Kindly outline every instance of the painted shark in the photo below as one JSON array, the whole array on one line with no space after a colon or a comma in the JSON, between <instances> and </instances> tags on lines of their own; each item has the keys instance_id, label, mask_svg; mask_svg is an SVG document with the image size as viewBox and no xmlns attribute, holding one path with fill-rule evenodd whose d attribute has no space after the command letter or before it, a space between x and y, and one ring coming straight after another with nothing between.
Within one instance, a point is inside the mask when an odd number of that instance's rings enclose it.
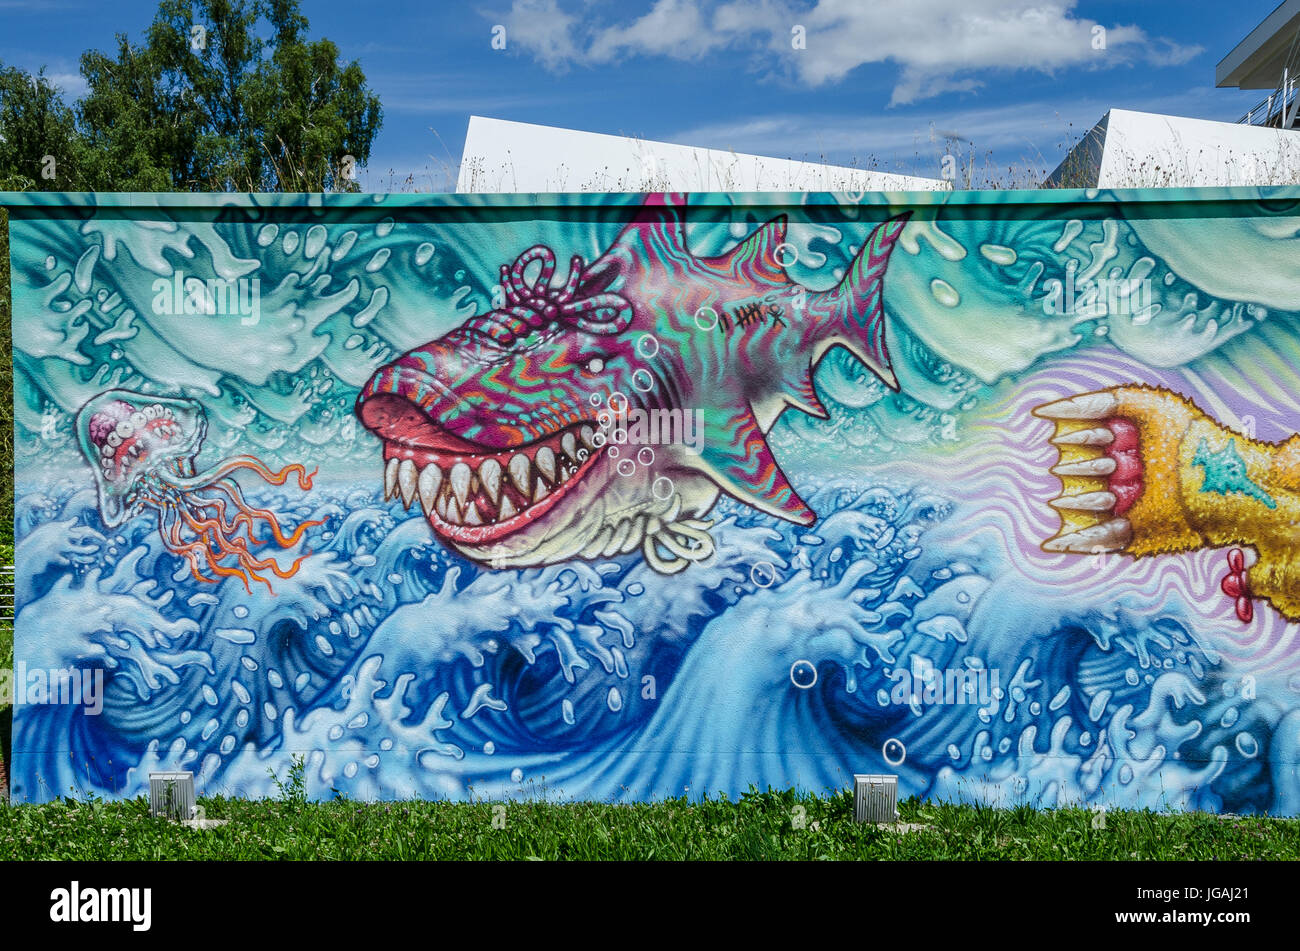
<instances>
[{"instance_id":1,"label":"painted shark","mask_svg":"<svg viewBox=\"0 0 1300 951\"><path fill-rule=\"evenodd\" d=\"M765 435L788 407L826 419L813 382L818 363L832 347L844 346L891 388L898 388L887 351L882 293L888 259L908 216L900 215L877 226L834 288L816 293L790 280L780 262L788 254L785 216L775 217L719 257L696 257L687 246L685 195L652 195L603 254L590 264L575 255L560 282L552 249L537 245L500 270L501 304L377 370L358 396L356 411L363 424L383 441L385 497L399 496L408 508L417 499L434 534L460 553L495 568L514 568L643 551L653 568L670 573L713 552L706 515L723 492L765 513L803 525L817 520L773 457Z\"/></svg>"}]
</instances>

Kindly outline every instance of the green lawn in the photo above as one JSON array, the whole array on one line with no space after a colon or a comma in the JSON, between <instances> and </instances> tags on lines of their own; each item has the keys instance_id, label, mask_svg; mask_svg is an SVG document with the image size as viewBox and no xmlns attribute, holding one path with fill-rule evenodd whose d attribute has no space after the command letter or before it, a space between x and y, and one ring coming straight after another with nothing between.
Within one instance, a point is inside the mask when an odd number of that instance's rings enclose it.
<instances>
[{"instance_id":1,"label":"green lawn","mask_svg":"<svg viewBox=\"0 0 1300 951\"><path fill-rule=\"evenodd\" d=\"M902 821L926 824L924 830L902 833L854 824L849 793L824 798L785 792L749 793L739 801L668 801L652 804L496 802L308 802L291 789L281 799L259 801L219 798L199 800L209 818L229 818L229 825L199 831L150 817L145 799L112 803L66 801L42 806L0 807L0 859L134 860L139 859L487 859L750 860L871 859L920 860L1056 859L1187 860L1290 859L1300 858L1300 821L1131 811L1106 813L1103 820L1083 808L1039 811L1026 807L1010 810L906 801L899 805Z\"/></svg>"}]
</instances>

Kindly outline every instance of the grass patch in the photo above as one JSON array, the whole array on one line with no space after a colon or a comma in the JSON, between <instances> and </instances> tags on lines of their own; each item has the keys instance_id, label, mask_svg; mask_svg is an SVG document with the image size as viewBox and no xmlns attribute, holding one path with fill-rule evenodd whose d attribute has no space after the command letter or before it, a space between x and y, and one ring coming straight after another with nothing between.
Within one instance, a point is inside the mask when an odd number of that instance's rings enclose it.
<instances>
[{"instance_id":1,"label":"grass patch","mask_svg":"<svg viewBox=\"0 0 1300 951\"><path fill-rule=\"evenodd\" d=\"M1296 859L1300 852L1300 820L1127 811L1106 812L1104 828L1094 828L1094 813L1086 809L999 809L906 800L900 803L900 820L929 826L904 835L853 823L851 794L817 796L789 791L750 792L739 799L669 800L650 804L404 801L381 803L303 801L291 778L277 800L201 799L207 818L229 818L230 824L202 832L149 816L145 798L118 802L64 800L47 805L0 806L0 860L310 859L623 860L1185 860Z\"/></svg>"}]
</instances>

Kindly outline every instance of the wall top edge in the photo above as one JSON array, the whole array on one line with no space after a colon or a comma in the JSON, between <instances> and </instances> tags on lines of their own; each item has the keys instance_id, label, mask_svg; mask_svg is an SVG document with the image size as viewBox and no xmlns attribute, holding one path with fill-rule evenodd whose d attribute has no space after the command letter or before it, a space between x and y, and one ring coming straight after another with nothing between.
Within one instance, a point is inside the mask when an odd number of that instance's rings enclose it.
<instances>
[{"instance_id":1,"label":"wall top edge","mask_svg":"<svg viewBox=\"0 0 1300 951\"><path fill-rule=\"evenodd\" d=\"M0 192L0 208L48 208L290 208L389 209L396 208L575 208L641 204L649 193L418 193L166 193ZM1300 202L1300 186L1255 186L1110 189L1039 189L1035 190L806 192L687 192L689 206L806 206L856 204L873 206L1022 205L1054 205L1103 203Z\"/></svg>"}]
</instances>

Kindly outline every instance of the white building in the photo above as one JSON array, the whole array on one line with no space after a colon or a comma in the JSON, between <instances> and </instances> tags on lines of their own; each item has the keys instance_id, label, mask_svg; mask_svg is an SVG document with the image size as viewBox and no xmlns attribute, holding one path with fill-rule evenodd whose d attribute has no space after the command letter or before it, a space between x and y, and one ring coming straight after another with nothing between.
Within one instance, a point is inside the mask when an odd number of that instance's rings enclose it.
<instances>
[{"instance_id":1,"label":"white building","mask_svg":"<svg viewBox=\"0 0 1300 951\"><path fill-rule=\"evenodd\" d=\"M474 116L470 118L457 183L457 192L565 192L588 191L632 192L655 191L841 191L845 192L943 190L952 187L948 181L725 151Z\"/></svg>"},{"instance_id":2,"label":"white building","mask_svg":"<svg viewBox=\"0 0 1300 951\"><path fill-rule=\"evenodd\" d=\"M1216 82L1219 87L1266 90L1259 102L1234 123L1111 109L1073 149L1044 183L1056 187L1111 187L1254 186L1300 184L1300 131L1296 131L1300 100L1296 98L1300 77L1300 0L1285 0L1217 65Z\"/></svg>"}]
</instances>

